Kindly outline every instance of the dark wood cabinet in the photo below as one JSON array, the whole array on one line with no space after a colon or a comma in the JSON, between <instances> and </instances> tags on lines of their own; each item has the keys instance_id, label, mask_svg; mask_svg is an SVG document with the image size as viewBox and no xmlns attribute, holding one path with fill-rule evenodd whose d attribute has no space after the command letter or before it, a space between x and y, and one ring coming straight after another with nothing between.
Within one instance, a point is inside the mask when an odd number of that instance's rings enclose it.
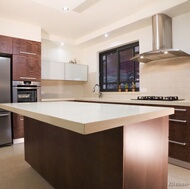
<instances>
[{"instance_id":1,"label":"dark wood cabinet","mask_svg":"<svg viewBox=\"0 0 190 189\"><path fill-rule=\"evenodd\" d=\"M12 67L13 73L13 80L33 80L40 81L41 79L41 44L42 43L33 41L15 38L13 38L13 69Z\"/></svg>"},{"instance_id":2,"label":"dark wood cabinet","mask_svg":"<svg viewBox=\"0 0 190 189\"><path fill-rule=\"evenodd\" d=\"M149 104L129 103L131 104L112 102L114 103L108 102L101 102L103 103L117 104L132 105L151 106L171 107L175 109L175 110L174 114L169 116L169 162L183 167L188 168L190 169L190 119L190 107L186 106L182 106L168 105L170 106L163 105ZM91 101L87 101L85 102L89 102ZM100 102L96 101L99 103L102 103Z\"/></svg>"},{"instance_id":3,"label":"dark wood cabinet","mask_svg":"<svg viewBox=\"0 0 190 189\"><path fill-rule=\"evenodd\" d=\"M37 56L41 56L41 44L42 43L38 42L27 40L17 38L13 38L13 54L21 54L30 55Z\"/></svg>"},{"instance_id":4,"label":"dark wood cabinet","mask_svg":"<svg viewBox=\"0 0 190 189\"><path fill-rule=\"evenodd\" d=\"M24 138L24 117L21 115L13 113L13 138L16 139L20 138Z\"/></svg>"},{"instance_id":5,"label":"dark wood cabinet","mask_svg":"<svg viewBox=\"0 0 190 189\"><path fill-rule=\"evenodd\" d=\"M24 55L13 55L13 65L12 69L13 73L13 80L28 80L26 79L33 80L41 80L41 61L38 57L34 56Z\"/></svg>"},{"instance_id":6,"label":"dark wood cabinet","mask_svg":"<svg viewBox=\"0 0 190 189\"><path fill-rule=\"evenodd\" d=\"M12 54L12 38L10 37L0 35L0 53L7 54Z\"/></svg>"},{"instance_id":7,"label":"dark wood cabinet","mask_svg":"<svg viewBox=\"0 0 190 189\"><path fill-rule=\"evenodd\" d=\"M31 80L40 81L41 79L41 43L39 42L28 40L16 38L0 35L0 54L8 54L13 57L12 58L12 80ZM14 139L23 138L24 136L24 119L23 115L13 114L13 137Z\"/></svg>"},{"instance_id":8,"label":"dark wood cabinet","mask_svg":"<svg viewBox=\"0 0 190 189\"><path fill-rule=\"evenodd\" d=\"M170 116L169 131L169 157L184 161L190 163L190 137L189 139L190 133L190 108L182 106L183 107L176 107L175 105L175 114L174 114Z\"/></svg>"}]
</instances>

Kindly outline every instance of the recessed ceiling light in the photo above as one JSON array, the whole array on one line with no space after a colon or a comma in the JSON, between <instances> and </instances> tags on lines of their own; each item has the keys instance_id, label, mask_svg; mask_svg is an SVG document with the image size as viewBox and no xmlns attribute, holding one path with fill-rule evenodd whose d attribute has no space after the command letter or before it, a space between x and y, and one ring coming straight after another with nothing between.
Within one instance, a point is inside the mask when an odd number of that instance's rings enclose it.
<instances>
[{"instance_id":1,"label":"recessed ceiling light","mask_svg":"<svg viewBox=\"0 0 190 189\"><path fill-rule=\"evenodd\" d=\"M69 8L66 6L61 9L66 12L69 11Z\"/></svg>"},{"instance_id":2,"label":"recessed ceiling light","mask_svg":"<svg viewBox=\"0 0 190 189\"><path fill-rule=\"evenodd\" d=\"M104 33L104 37L108 37L108 36L107 32L105 35Z\"/></svg>"},{"instance_id":3,"label":"recessed ceiling light","mask_svg":"<svg viewBox=\"0 0 190 189\"><path fill-rule=\"evenodd\" d=\"M62 41L61 46L64 46L64 42L63 43Z\"/></svg>"}]
</instances>

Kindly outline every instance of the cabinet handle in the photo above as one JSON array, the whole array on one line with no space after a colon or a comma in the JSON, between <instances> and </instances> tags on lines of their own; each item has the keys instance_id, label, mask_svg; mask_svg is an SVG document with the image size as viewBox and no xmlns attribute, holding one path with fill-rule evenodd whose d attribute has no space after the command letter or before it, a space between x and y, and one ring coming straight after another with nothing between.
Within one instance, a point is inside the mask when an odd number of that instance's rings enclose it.
<instances>
[{"instance_id":1,"label":"cabinet handle","mask_svg":"<svg viewBox=\"0 0 190 189\"><path fill-rule=\"evenodd\" d=\"M36 78L30 77L20 77L20 79L27 79L32 80L36 80Z\"/></svg>"},{"instance_id":2,"label":"cabinet handle","mask_svg":"<svg viewBox=\"0 0 190 189\"><path fill-rule=\"evenodd\" d=\"M29 52L21 51L20 50L20 54L35 55L37 54L35 53Z\"/></svg>"},{"instance_id":3,"label":"cabinet handle","mask_svg":"<svg viewBox=\"0 0 190 189\"><path fill-rule=\"evenodd\" d=\"M0 114L0 118L1 117L9 116L9 114Z\"/></svg>"},{"instance_id":4,"label":"cabinet handle","mask_svg":"<svg viewBox=\"0 0 190 189\"><path fill-rule=\"evenodd\" d=\"M178 122L182 123L186 123L188 121L184 120L173 119L169 119L169 121Z\"/></svg>"},{"instance_id":5,"label":"cabinet handle","mask_svg":"<svg viewBox=\"0 0 190 189\"><path fill-rule=\"evenodd\" d=\"M25 119L21 118L18 120L22 121Z\"/></svg>"},{"instance_id":6,"label":"cabinet handle","mask_svg":"<svg viewBox=\"0 0 190 189\"><path fill-rule=\"evenodd\" d=\"M170 144L171 143L177 144L185 146L186 144L187 143L176 142L178 141L169 140Z\"/></svg>"},{"instance_id":7,"label":"cabinet handle","mask_svg":"<svg viewBox=\"0 0 190 189\"><path fill-rule=\"evenodd\" d=\"M173 109L176 111L181 111L186 112L186 109Z\"/></svg>"}]
</instances>

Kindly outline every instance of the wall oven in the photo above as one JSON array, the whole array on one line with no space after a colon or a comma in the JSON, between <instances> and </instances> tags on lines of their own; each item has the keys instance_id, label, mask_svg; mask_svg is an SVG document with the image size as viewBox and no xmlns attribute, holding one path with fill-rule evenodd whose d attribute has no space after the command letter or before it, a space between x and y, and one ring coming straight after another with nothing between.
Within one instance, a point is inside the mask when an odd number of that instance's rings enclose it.
<instances>
[{"instance_id":1,"label":"wall oven","mask_svg":"<svg viewBox=\"0 0 190 189\"><path fill-rule=\"evenodd\" d=\"M13 101L14 102L22 103L27 102L36 102L40 101L40 100L41 82L31 81L13 81L12 85Z\"/></svg>"}]
</instances>

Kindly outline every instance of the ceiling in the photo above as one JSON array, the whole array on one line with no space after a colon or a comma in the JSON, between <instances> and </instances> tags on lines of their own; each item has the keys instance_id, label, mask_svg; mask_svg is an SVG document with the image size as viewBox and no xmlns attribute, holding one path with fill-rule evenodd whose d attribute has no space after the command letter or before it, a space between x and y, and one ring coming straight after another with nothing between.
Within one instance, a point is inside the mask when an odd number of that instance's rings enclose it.
<instances>
[{"instance_id":1,"label":"ceiling","mask_svg":"<svg viewBox=\"0 0 190 189\"><path fill-rule=\"evenodd\" d=\"M43 33L53 36L57 36L57 38L69 41L75 43L76 45L84 43L99 37L106 33L117 35L117 31L120 34L123 29L127 27L130 30L147 23L154 14L162 12L167 14L172 17L182 14L186 12L190 12L190 0L115 0L0 0L0 17L1 17L18 21L41 27ZM64 6L70 7L68 11L63 10Z\"/></svg>"}]
</instances>

